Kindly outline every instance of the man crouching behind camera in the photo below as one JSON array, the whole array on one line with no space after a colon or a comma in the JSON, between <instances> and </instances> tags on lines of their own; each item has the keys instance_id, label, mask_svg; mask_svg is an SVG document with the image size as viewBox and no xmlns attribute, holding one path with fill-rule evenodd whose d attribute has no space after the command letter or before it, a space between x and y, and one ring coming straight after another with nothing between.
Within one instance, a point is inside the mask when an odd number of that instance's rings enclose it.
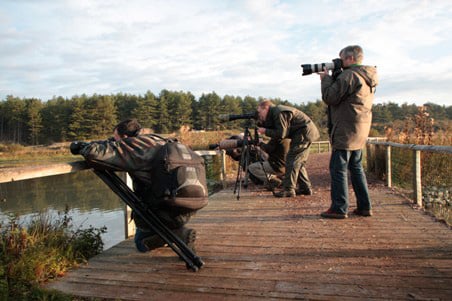
<instances>
[{"instance_id":1,"label":"man crouching behind camera","mask_svg":"<svg viewBox=\"0 0 452 301\"><path fill-rule=\"evenodd\" d=\"M309 155L309 150L312 142L317 140L320 137L319 132L313 121L304 113L292 107L281 105L275 105L269 100L263 100L258 105L257 109L259 116L260 127L258 129L258 134L264 134L274 139L291 139L289 150L286 157L286 169L282 185L284 190L275 193L275 197L294 197L298 194L308 195L312 194L311 185L305 166ZM299 182L298 193L294 190Z\"/></svg>"},{"instance_id":2,"label":"man crouching behind camera","mask_svg":"<svg viewBox=\"0 0 452 301\"><path fill-rule=\"evenodd\" d=\"M135 193L157 216L162 222L193 250L196 237L196 230L184 227L193 213L206 205L208 196L203 159L190 150L186 146L175 141L165 139L151 133L149 129L143 129L136 119L130 119L120 122L114 129L114 138L105 141L85 142L72 142L71 147L72 154L81 154L93 168L100 170L125 171L129 173L133 181L133 188ZM131 212L136 225L135 243L137 249L141 252L146 252L165 245L164 241L155 233L151 229L137 213ZM163 165L169 162L169 154L173 154L181 165L171 171L169 166ZM190 205L180 202L184 201L191 201Z\"/></svg>"},{"instance_id":3,"label":"man crouching behind camera","mask_svg":"<svg viewBox=\"0 0 452 301\"><path fill-rule=\"evenodd\" d=\"M258 144L254 141L250 141L250 163L248 167L249 176L252 182L257 185L264 185L269 191L280 186L285 172L285 160L290 144L290 139L271 139L265 144L260 138ZM244 135L242 133L239 135L234 135L215 144L210 145L208 149L224 149L229 157L238 162L241 161Z\"/></svg>"}]
</instances>

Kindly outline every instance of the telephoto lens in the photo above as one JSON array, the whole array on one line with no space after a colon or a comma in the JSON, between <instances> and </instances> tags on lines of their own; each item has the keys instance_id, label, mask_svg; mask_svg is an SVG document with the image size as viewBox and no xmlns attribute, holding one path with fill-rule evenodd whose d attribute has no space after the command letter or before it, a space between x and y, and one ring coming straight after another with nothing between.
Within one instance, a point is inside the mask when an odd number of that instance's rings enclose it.
<instances>
[{"instance_id":1,"label":"telephoto lens","mask_svg":"<svg viewBox=\"0 0 452 301\"><path fill-rule=\"evenodd\" d=\"M302 76L303 74L303 76L312 74L313 73L323 72L325 67L329 70L334 70L341 69L342 67L342 63L341 59L337 58L332 61L333 62L314 64L302 64L301 66L303 70Z\"/></svg>"}]
</instances>

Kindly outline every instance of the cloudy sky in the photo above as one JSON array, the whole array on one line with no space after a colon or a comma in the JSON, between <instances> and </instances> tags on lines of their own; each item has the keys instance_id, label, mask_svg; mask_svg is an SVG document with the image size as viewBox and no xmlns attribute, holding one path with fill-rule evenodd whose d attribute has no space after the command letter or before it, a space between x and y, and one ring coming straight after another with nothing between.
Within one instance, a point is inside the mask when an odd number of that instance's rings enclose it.
<instances>
[{"instance_id":1,"label":"cloudy sky","mask_svg":"<svg viewBox=\"0 0 452 301\"><path fill-rule=\"evenodd\" d=\"M82 94L115 94L120 92L141 95L149 90L158 95L162 89L192 92L196 97L214 91L221 97L225 95L280 98L295 103L306 103L320 98L320 83L318 75L301 76L300 64L328 62L337 57L340 49L351 44L361 44L365 53L364 64L377 66L381 84L377 87L376 102L417 103L433 102L452 106L452 1L392 0L363 1L353 0L294 0L290 1L264 0L235 1L191 0L0 0L0 101L8 95L39 98L45 101L55 96L69 97Z\"/></svg>"}]
</instances>

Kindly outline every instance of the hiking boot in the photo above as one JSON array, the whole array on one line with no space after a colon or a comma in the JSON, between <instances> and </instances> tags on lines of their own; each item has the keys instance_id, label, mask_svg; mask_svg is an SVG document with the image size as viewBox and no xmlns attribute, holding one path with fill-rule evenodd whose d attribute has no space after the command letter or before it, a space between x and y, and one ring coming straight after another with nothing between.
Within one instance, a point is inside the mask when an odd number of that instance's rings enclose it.
<instances>
[{"instance_id":1,"label":"hiking boot","mask_svg":"<svg viewBox=\"0 0 452 301\"><path fill-rule=\"evenodd\" d=\"M140 229L141 228L137 228L135 233L134 240L137 250L141 252L146 252L165 246L166 244L163 239L159 236L155 234L150 233Z\"/></svg>"},{"instance_id":2,"label":"hiking boot","mask_svg":"<svg viewBox=\"0 0 452 301\"><path fill-rule=\"evenodd\" d=\"M295 197L296 195L295 190L291 189L292 190L283 190L278 192L273 195L278 198L287 197Z\"/></svg>"},{"instance_id":3,"label":"hiking boot","mask_svg":"<svg viewBox=\"0 0 452 301\"><path fill-rule=\"evenodd\" d=\"M324 218L340 219L344 219L348 218L348 216L347 214L335 212L334 212L331 208L326 211L321 213L320 215Z\"/></svg>"},{"instance_id":4,"label":"hiking boot","mask_svg":"<svg viewBox=\"0 0 452 301\"><path fill-rule=\"evenodd\" d=\"M175 235L179 237L194 253L195 251L195 246L196 234L196 230L189 228L183 227L173 231Z\"/></svg>"},{"instance_id":5,"label":"hiking boot","mask_svg":"<svg viewBox=\"0 0 452 301\"><path fill-rule=\"evenodd\" d=\"M355 209L354 211L353 209L353 214L366 217L369 217L373 215L372 210L359 209Z\"/></svg>"},{"instance_id":6,"label":"hiking boot","mask_svg":"<svg viewBox=\"0 0 452 301\"><path fill-rule=\"evenodd\" d=\"M282 182L281 180L275 177L272 177L268 182L266 185L266 189L270 191L281 186Z\"/></svg>"},{"instance_id":7,"label":"hiking boot","mask_svg":"<svg viewBox=\"0 0 452 301\"><path fill-rule=\"evenodd\" d=\"M312 195L313 193L313 191L309 188L310 189L299 190L301 189L297 190L296 191L296 195Z\"/></svg>"}]
</instances>

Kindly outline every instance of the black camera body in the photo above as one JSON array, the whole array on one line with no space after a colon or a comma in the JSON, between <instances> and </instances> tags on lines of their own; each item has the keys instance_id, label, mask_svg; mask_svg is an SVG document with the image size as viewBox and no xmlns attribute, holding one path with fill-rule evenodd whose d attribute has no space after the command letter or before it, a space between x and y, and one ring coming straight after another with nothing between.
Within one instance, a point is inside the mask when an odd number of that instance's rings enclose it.
<instances>
[{"instance_id":1,"label":"black camera body","mask_svg":"<svg viewBox=\"0 0 452 301\"><path fill-rule=\"evenodd\" d=\"M303 74L303 76L312 74L313 73L323 72L325 67L329 70L332 70L332 74L334 78L338 76L341 73L342 69L342 60L339 58L335 58L337 59L333 59L331 63L308 64L302 64L301 66L303 70L302 76Z\"/></svg>"},{"instance_id":2,"label":"black camera body","mask_svg":"<svg viewBox=\"0 0 452 301\"><path fill-rule=\"evenodd\" d=\"M80 141L75 141L70 144L70 150L73 155L77 155L81 153L79 152L86 146L90 144L91 143Z\"/></svg>"},{"instance_id":3,"label":"black camera body","mask_svg":"<svg viewBox=\"0 0 452 301\"><path fill-rule=\"evenodd\" d=\"M232 121L242 119L252 119L256 120L258 119L258 115L257 111L253 112L250 112L242 114L237 115L223 114L219 115L219 119L222 121Z\"/></svg>"}]
</instances>

